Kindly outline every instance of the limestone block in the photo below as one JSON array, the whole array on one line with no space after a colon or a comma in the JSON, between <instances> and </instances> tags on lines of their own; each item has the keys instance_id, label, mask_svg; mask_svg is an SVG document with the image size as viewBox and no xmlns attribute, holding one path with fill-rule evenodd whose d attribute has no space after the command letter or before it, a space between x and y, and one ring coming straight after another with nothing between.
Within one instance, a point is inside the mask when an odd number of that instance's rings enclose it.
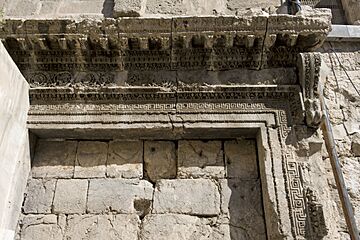
<instances>
[{"instance_id":1,"label":"limestone block","mask_svg":"<svg viewBox=\"0 0 360 240\"><path fill-rule=\"evenodd\" d=\"M157 182L154 195L153 212L156 213L175 213L196 215L203 216L213 216L219 214L220 210L220 197L218 189L216 185L213 181L206 179L180 179L178 180L161 180Z\"/></svg>"},{"instance_id":2,"label":"limestone block","mask_svg":"<svg viewBox=\"0 0 360 240\"><path fill-rule=\"evenodd\" d=\"M146 141L144 144L144 154L145 172L148 178L153 182L154 182L160 179L169 178L175 178L177 169L176 168L176 162L175 143L168 141Z\"/></svg>"},{"instance_id":3,"label":"limestone block","mask_svg":"<svg viewBox=\"0 0 360 240\"><path fill-rule=\"evenodd\" d=\"M360 133L355 133L357 134L354 134L352 138L351 149L355 156L360 157Z\"/></svg>"},{"instance_id":4,"label":"limestone block","mask_svg":"<svg viewBox=\"0 0 360 240\"><path fill-rule=\"evenodd\" d=\"M137 215L72 215L68 217L68 223L65 235L65 239L85 239L89 240L108 239L114 239L131 240L138 239L137 234L138 236L140 221Z\"/></svg>"},{"instance_id":5,"label":"limestone block","mask_svg":"<svg viewBox=\"0 0 360 240\"><path fill-rule=\"evenodd\" d=\"M117 18L118 17L136 17L143 16L146 8L146 0L114 0L115 5L114 6L113 16Z\"/></svg>"},{"instance_id":6,"label":"limestone block","mask_svg":"<svg viewBox=\"0 0 360 240\"><path fill-rule=\"evenodd\" d=\"M214 223L215 219L199 218L195 216L172 214L155 214L155 215L147 215L143 221L143 227L141 231L141 240L154 240L183 239L191 240L204 239L219 240L242 239L240 238L230 238L230 232L229 225L222 224L218 224Z\"/></svg>"},{"instance_id":7,"label":"limestone block","mask_svg":"<svg viewBox=\"0 0 360 240\"><path fill-rule=\"evenodd\" d=\"M222 149L221 148L222 144L221 141L187 141L179 141L178 150L178 176L181 178L193 178L204 177L225 178L225 169Z\"/></svg>"},{"instance_id":8,"label":"limestone block","mask_svg":"<svg viewBox=\"0 0 360 240\"><path fill-rule=\"evenodd\" d=\"M113 141L109 143L109 151L108 155L106 175L109 177L136 178L143 178L143 145L142 141Z\"/></svg>"},{"instance_id":9,"label":"limestone block","mask_svg":"<svg viewBox=\"0 0 360 240\"><path fill-rule=\"evenodd\" d=\"M103 9L104 1L102 0L81 0L75 1L77 0L73 0L71 1L63 1L60 5L58 9L58 13L61 14L67 15L72 14L101 14Z\"/></svg>"},{"instance_id":10,"label":"limestone block","mask_svg":"<svg viewBox=\"0 0 360 240\"><path fill-rule=\"evenodd\" d=\"M56 180L34 179L30 179L28 183L26 196L23 208L24 213L51 213L52 200L53 200L56 182Z\"/></svg>"},{"instance_id":11,"label":"limestone block","mask_svg":"<svg viewBox=\"0 0 360 240\"><path fill-rule=\"evenodd\" d=\"M86 180L75 179L67 180L60 179L57 183L56 188L54 200L54 207L53 211L56 213L64 213L68 214L75 213L85 213L86 207L86 201L88 185L88 181Z\"/></svg>"},{"instance_id":12,"label":"limestone block","mask_svg":"<svg viewBox=\"0 0 360 240\"><path fill-rule=\"evenodd\" d=\"M153 188L151 183L147 181L143 180L137 181L133 180L115 179L94 179L90 181L88 197L87 211L90 213L103 213L107 212L126 213L139 213L140 215L149 210L150 209L141 209L141 207L150 208L150 204L144 204L138 207L137 201L144 201L150 203L152 199L153 193Z\"/></svg>"},{"instance_id":13,"label":"limestone block","mask_svg":"<svg viewBox=\"0 0 360 240\"><path fill-rule=\"evenodd\" d=\"M23 224L21 232L21 240L48 240L50 239L55 240L63 240L63 229L65 228L66 220L64 215L56 216L58 215L26 215L23 220Z\"/></svg>"},{"instance_id":14,"label":"limestone block","mask_svg":"<svg viewBox=\"0 0 360 240\"><path fill-rule=\"evenodd\" d=\"M254 140L238 139L239 140L227 141L224 144L225 157L226 171L227 177L232 178L252 179L256 179L259 177L256 148L256 144Z\"/></svg>"},{"instance_id":15,"label":"limestone block","mask_svg":"<svg viewBox=\"0 0 360 240\"><path fill-rule=\"evenodd\" d=\"M179 0L175 1L171 0L147 0L146 9L146 14L151 14L174 15L207 15L220 14L225 12L226 8L226 0Z\"/></svg>"},{"instance_id":16,"label":"limestone block","mask_svg":"<svg viewBox=\"0 0 360 240\"><path fill-rule=\"evenodd\" d=\"M16 0L12 1L9 1L5 8L5 15L11 17L18 17L33 16L37 14L41 5L40 0Z\"/></svg>"},{"instance_id":17,"label":"limestone block","mask_svg":"<svg viewBox=\"0 0 360 240\"><path fill-rule=\"evenodd\" d=\"M75 162L77 142L73 141L59 141L43 140L39 140L37 144L35 157L34 158L32 169L32 176L35 178L69 178L73 177L74 168Z\"/></svg>"},{"instance_id":18,"label":"limestone block","mask_svg":"<svg viewBox=\"0 0 360 240\"><path fill-rule=\"evenodd\" d=\"M230 226L241 226L241 230L237 231L237 234L244 236L249 236L245 239L266 239L266 234L262 202L260 180L223 179L219 180L221 191L221 211L226 214L230 220ZM244 239L242 238L234 238L237 239Z\"/></svg>"},{"instance_id":19,"label":"limestone block","mask_svg":"<svg viewBox=\"0 0 360 240\"><path fill-rule=\"evenodd\" d=\"M248 1L231 0L227 0L227 8L232 11L245 9L248 8L264 8L272 6L280 6L280 1L274 0L266 0Z\"/></svg>"},{"instance_id":20,"label":"limestone block","mask_svg":"<svg viewBox=\"0 0 360 240\"><path fill-rule=\"evenodd\" d=\"M74 178L84 178L101 177L105 177L107 156L108 144L103 142L91 141L82 141L78 143L78 148L76 158L76 164L74 174Z\"/></svg>"}]
</instances>

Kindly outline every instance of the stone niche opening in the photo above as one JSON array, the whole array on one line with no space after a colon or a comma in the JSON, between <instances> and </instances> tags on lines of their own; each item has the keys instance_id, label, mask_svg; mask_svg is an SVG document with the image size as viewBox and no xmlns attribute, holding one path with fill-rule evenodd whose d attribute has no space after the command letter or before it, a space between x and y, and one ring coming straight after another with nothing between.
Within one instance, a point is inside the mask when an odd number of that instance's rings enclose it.
<instances>
[{"instance_id":1,"label":"stone niche opening","mask_svg":"<svg viewBox=\"0 0 360 240\"><path fill-rule=\"evenodd\" d=\"M18 239L161 239L227 239L231 240L248 239L267 239L261 180L263 166L258 159L264 155L258 152L257 139L247 135L235 138L191 138L183 139L89 140L39 139L36 145L18 229Z\"/></svg>"}]
</instances>

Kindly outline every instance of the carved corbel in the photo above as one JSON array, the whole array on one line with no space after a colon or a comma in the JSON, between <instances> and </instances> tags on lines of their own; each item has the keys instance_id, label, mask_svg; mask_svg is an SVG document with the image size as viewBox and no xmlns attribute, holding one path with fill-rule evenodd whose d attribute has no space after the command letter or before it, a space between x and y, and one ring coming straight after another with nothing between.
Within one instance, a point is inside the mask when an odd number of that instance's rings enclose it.
<instances>
[{"instance_id":1,"label":"carved corbel","mask_svg":"<svg viewBox=\"0 0 360 240\"><path fill-rule=\"evenodd\" d=\"M320 77L321 61L321 55L318 53L300 53L298 57L298 63L299 79L302 90L303 99L306 124L310 127L318 128L320 124L322 119L322 113L319 96L318 87Z\"/></svg>"},{"instance_id":2,"label":"carved corbel","mask_svg":"<svg viewBox=\"0 0 360 240\"><path fill-rule=\"evenodd\" d=\"M307 215L307 225L306 229L307 234L306 235L307 239L323 239L328 233L328 229L326 226L324 214L323 209L323 205L319 203L316 194L312 189L308 188L307 188L305 192L306 209Z\"/></svg>"}]
</instances>

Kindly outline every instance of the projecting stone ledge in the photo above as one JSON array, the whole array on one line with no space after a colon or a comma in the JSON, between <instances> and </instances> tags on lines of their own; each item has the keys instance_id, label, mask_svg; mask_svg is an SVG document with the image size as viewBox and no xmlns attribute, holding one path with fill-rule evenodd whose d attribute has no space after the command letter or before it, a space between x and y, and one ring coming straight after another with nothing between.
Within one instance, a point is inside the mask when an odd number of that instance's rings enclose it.
<instances>
[{"instance_id":1,"label":"projecting stone ledge","mask_svg":"<svg viewBox=\"0 0 360 240\"><path fill-rule=\"evenodd\" d=\"M9 19L5 20L0 29L0 38L24 75L27 76L27 71L38 71L45 75L38 79L45 78L46 72L55 71L86 71L90 69L94 71L108 71L167 70L192 70L203 69L212 71L234 69L258 69L282 67L295 67L297 53L314 50L322 44L331 28L330 18L331 14L329 10L323 9L303 10L300 15L275 14L263 11L249 11L237 16L218 16L153 18L127 18L77 21L69 19L35 20L19 20ZM52 81L58 84L72 77L65 74ZM106 82L106 76L99 82Z\"/></svg>"}]
</instances>

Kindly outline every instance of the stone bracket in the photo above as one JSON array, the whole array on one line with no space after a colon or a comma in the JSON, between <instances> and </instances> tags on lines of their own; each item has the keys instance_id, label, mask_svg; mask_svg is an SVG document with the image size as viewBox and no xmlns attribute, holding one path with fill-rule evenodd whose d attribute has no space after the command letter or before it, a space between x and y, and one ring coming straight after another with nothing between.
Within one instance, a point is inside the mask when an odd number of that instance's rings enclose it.
<instances>
[{"instance_id":1,"label":"stone bracket","mask_svg":"<svg viewBox=\"0 0 360 240\"><path fill-rule=\"evenodd\" d=\"M318 53L300 53L298 56L298 63L299 79L300 85L302 89L305 118L306 124L310 127L318 128L321 122L323 113L322 112L319 97L319 92L318 86L320 77L321 61L321 55Z\"/></svg>"}]
</instances>

